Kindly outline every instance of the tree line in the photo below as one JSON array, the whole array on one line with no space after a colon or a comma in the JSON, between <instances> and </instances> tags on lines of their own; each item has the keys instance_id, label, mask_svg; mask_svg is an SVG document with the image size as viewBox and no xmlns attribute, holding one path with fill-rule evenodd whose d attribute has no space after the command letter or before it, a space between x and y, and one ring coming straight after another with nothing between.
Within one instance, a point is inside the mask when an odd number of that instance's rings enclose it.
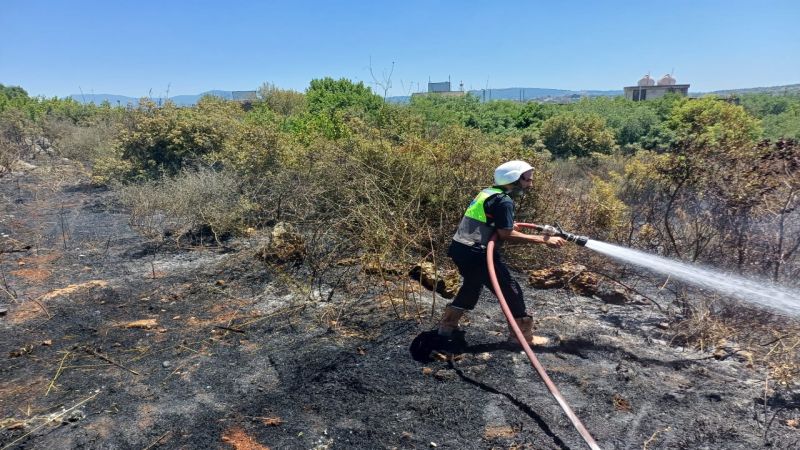
<instances>
[{"instance_id":1,"label":"tree line","mask_svg":"<svg viewBox=\"0 0 800 450\"><path fill-rule=\"evenodd\" d=\"M536 164L536 189L521 202L521 218L544 222L556 220L582 233L669 256L766 276L779 281L796 280L800 272L797 249L800 245L799 182L800 95L745 94L735 98L686 98L674 95L646 102L633 102L620 98L587 98L571 104L502 101L482 102L475 97L414 96L407 105L389 104L362 83L326 78L312 80L304 93L265 84L251 106L208 96L194 106L158 105L145 98L134 109L81 103L68 99L30 97L21 87L0 86L0 171L6 171L41 137L47 138L59 154L88 164L96 183L114 185L133 208L140 227L150 227L152 235L175 235L172 225L185 234L199 227L210 227L218 239L284 220L312 230L312 223L330 223L324 236L316 236L320 252L350 252L379 259L409 261L440 256L470 196L491 181L491 169L506 159L527 159ZM161 196L155 192L167 185L188 197ZM155 225L150 218L166 214L176 220ZM523 256L542 264L544 256L536 253Z\"/></svg>"}]
</instances>

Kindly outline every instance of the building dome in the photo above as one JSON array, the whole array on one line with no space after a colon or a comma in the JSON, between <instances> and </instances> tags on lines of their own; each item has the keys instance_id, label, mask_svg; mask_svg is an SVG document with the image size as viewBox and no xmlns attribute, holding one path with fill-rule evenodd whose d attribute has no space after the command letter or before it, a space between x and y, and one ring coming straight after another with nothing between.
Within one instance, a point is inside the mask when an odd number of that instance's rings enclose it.
<instances>
[{"instance_id":1,"label":"building dome","mask_svg":"<svg viewBox=\"0 0 800 450\"><path fill-rule=\"evenodd\" d=\"M655 84L655 80L650 77L649 74L648 74L638 81L637 85L640 86L654 86Z\"/></svg>"},{"instance_id":2,"label":"building dome","mask_svg":"<svg viewBox=\"0 0 800 450\"><path fill-rule=\"evenodd\" d=\"M660 86L664 86L675 85L676 81L670 74L666 74L658 81L658 85Z\"/></svg>"}]
</instances>

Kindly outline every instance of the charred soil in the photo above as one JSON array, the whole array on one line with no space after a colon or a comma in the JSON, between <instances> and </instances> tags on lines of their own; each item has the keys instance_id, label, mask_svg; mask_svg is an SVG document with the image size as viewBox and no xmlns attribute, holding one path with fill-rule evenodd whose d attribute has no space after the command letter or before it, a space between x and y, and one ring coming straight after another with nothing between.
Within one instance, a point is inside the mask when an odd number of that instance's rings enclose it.
<instances>
[{"instance_id":1,"label":"charred soil","mask_svg":"<svg viewBox=\"0 0 800 450\"><path fill-rule=\"evenodd\" d=\"M0 178L2 298L0 308L0 448L74 448L500 448L577 449L586 447L522 353L504 344L508 332L497 302L487 293L468 319L463 352L455 357L412 357L411 345L428 337L446 301L426 291L402 304L366 291L334 306L326 296L309 295L293 284L283 267L258 260L255 239L237 239L224 248L182 248L169 242L150 243L129 228L126 212L114 207L109 191L90 186L80 169L67 163ZM544 343L534 349L556 385L603 449L696 449L799 448L800 393L773 393L767 376L736 356L717 359L710 353L670 345L662 334L663 317L649 305L611 305L564 290L537 290L526 286L526 297Z\"/></svg>"}]
</instances>

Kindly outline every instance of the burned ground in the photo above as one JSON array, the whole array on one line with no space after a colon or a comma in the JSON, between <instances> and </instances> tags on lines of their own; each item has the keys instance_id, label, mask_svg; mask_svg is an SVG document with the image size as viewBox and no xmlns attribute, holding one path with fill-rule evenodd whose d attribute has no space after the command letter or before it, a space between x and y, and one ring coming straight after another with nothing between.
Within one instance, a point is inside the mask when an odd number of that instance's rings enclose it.
<instances>
[{"instance_id":1,"label":"burned ground","mask_svg":"<svg viewBox=\"0 0 800 450\"><path fill-rule=\"evenodd\" d=\"M226 248L179 248L169 242L155 245L130 230L125 212L114 207L108 192L88 185L82 172L66 165L6 176L0 182L1 206L3 315L0 319L0 448L498 448L577 449L586 447L523 355L503 344L507 331L497 303L486 294L465 325L467 345L462 355L449 360L416 361L408 350L413 341L431 329L445 301L426 292L405 301L357 291L345 302L300 292L284 266L270 266L256 258L257 238L235 240ZM800 441L800 393L770 391L766 375L735 356L719 359L707 352L672 346L661 333L665 317L649 305L610 305L563 290L544 291L526 287L528 302L537 317L538 334L549 340L534 350L573 409L603 448L708 449L797 448Z\"/></svg>"}]
</instances>

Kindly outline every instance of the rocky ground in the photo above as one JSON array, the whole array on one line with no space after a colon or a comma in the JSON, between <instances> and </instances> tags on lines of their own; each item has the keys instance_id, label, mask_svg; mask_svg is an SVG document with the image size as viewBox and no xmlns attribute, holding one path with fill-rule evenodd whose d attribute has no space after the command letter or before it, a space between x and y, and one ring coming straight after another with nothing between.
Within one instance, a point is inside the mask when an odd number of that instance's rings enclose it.
<instances>
[{"instance_id":1,"label":"rocky ground","mask_svg":"<svg viewBox=\"0 0 800 450\"><path fill-rule=\"evenodd\" d=\"M578 449L586 446L522 354L502 344L506 330L498 304L487 294L465 324L467 346L462 355L449 359L411 357L411 343L427 336L446 301L424 290L404 301L354 290L350 299L334 301L325 296L303 294L285 267L266 264L257 257L258 238L240 239L223 248L189 248L148 242L130 229L125 211L113 207L109 192L88 185L84 172L63 162L0 177L0 448L192 448L495 448ZM664 316L647 304L612 305L562 289L541 290L525 287L543 343L534 350L567 401L603 449L708 449L799 448L800 393L765 391L766 374L750 366L746 358L714 358L712 353L672 346L663 338Z\"/></svg>"}]
</instances>

